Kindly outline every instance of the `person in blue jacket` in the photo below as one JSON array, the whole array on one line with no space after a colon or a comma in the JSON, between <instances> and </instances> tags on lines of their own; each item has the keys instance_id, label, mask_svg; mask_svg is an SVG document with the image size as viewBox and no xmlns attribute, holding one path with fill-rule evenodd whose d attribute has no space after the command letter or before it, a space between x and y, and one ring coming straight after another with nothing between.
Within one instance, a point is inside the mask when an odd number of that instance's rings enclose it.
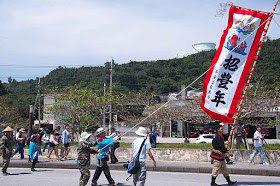
<instances>
[{"instance_id":1,"label":"person in blue jacket","mask_svg":"<svg viewBox=\"0 0 280 186\"><path fill-rule=\"evenodd\" d=\"M31 160L32 160L31 171L36 171L35 168L35 166L38 161L38 156L41 155L42 155L41 149L39 143L40 139L39 135L32 135L31 142L29 146L29 150L28 155L29 155Z\"/></svg>"},{"instance_id":2,"label":"person in blue jacket","mask_svg":"<svg viewBox=\"0 0 280 186\"><path fill-rule=\"evenodd\" d=\"M101 128L98 128L96 132L97 140L97 149L98 153L97 158L97 167L93 177L92 184L92 186L97 186L97 182L102 172L103 171L110 185L110 186L114 186L118 184L112 179L108 165L107 162L109 158L109 146L120 137L120 135L119 133L117 137L107 139L106 137L106 133L105 129Z\"/></svg>"}]
</instances>

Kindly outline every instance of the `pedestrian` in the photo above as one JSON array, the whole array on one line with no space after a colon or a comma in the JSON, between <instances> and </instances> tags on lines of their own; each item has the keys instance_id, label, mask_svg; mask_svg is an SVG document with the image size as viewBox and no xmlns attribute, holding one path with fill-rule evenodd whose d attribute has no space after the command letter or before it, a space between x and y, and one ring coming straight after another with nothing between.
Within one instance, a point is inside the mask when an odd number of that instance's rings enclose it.
<instances>
[{"instance_id":1,"label":"pedestrian","mask_svg":"<svg viewBox=\"0 0 280 186\"><path fill-rule=\"evenodd\" d=\"M112 143L110 147L111 147L110 156L111 160L111 164L112 162L113 164L118 162L118 160L116 156L115 155L115 150L120 147L120 145L118 141L116 141ZM112 127L110 130L111 131L111 135L109 136L106 137L108 138L113 138L117 136L117 134L115 130L116 129Z\"/></svg>"},{"instance_id":2,"label":"pedestrian","mask_svg":"<svg viewBox=\"0 0 280 186\"><path fill-rule=\"evenodd\" d=\"M117 138L121 135L119 133L117 137L106 139L106 133L105 129L101 128L98 128L96 132L97 140L97 151L99 152L97 156L97 167L92 180L92 186L97 186L97 182L102 172L103 171L110 185L113 186L117 185L117 184L113 179L111 176L108 164L107 163L107 162L109 158L109 146L115 141L119 139Z\"/></svg>"},{"instance_id":3,"label":"pedestrian","mask_svg":"<svg viewBox=\"0 0 280 186\"><path fill-rule=\"evenodd\" d=\"M251 156L250 155L250 159L247 161L250 163L252 163L255 157L258 153L260 153L262 162L262 164L266 165L270 165L265 161L265 154L263 148L264 141L266 144L266 140L265 142L264 137L261 133L261 129L262 130L260 126L257 126L257 128L254 134L253 138L254 142L253 144L255 149Z\"/></svg>"},{"instance_id":4,"label":"pedestrian","mask_svg":"<svg viewBox=\"0 0 280 186\"><path fill-rule=\"evenodd\" d=\"M41 149L39 144L40 140L40 136L38 133L37 135L33 135L31 139L31 142L29 146L29 151L28 155L29 154L32 161L31 170L32 171L36 171L35 168L35 166L38 161L38 156L41 155L42 155Z\"/></svg>"},{"instance_id":5,"label":"pedestrian","mask_svg":"<svg viewBox=\"0 0 280 186\"><path fill-rule=\"evenodd\" d=\"M86 132L83 132L79 141L79 145L77 148L78 156L77 160L78 164L78 167L81 173L81 175L79 181L79 186L83 186L87 185L88 181L90 177L90 173L89 169L91 160L90 159L90 154L94 154L99 153L95 150L91 148L94 146L94 143L90 141L89 137L90 139L91 134Z\"/></svg>"},{"instance_id":6,"label":"pedestrian","mask_svg":"<svg viewBox=\"0 0 280 186\"><path fill-rule=\"evenodd\" d=\"M16 149L13 153L12 156L13 156L17 153L21 154L20 155L20 158L23 159L24 159L24 149L26 138L25 129L23 128L22 127L16 135Z\"/></svg>"},{"instance_id":7,"label":"pedestrian","mask_svg":"<svg viewBox=\"0 0 280 186\"><path fill-rule=\"evenodd\" d=\"M226 166L225 160L226 152L229 156L233 156L232 152L228 151L225 146L224 139L223 131L224 129L224 125L225 124L221 123L216 127L217 131L213 140L212 141L212 149L211 147L212 152L210 156L210 157L214 159L213 163L214 165L212 172L212 177L211 186L219 186L215 182L216 179L220 170L222 171L223 175L227 181L228 183L228 185L232 185L238 182L236 181L231 181L230 179L228 170Z\"/></svg>"},{"instance_id":8,"label":"pedestrian","mask_svg":"<svg viewBox=\"0 0 280 186\"><path fill-rule=\"evenodd\" d=\"M59 146L58 137L59 135L56 130L53 130L51 135L50 136L50 150L48 156L48 160L51 160L51 155L54 149L55 153L55 154L57 158L57 160L60 160L60 157L58 155L58 144Z\"/></svg>"},{"instance_id":9,"label":"pedestrian","mask_svg":"<svg viewBox=\"0 0 280 186\"><path fill-rule=\"evenodd\" d=\"M133 182L134 186L144 186L145 184L146 178L146 174L147 170L145 162L146 162L146 152L151 159L152 159L154 167L156 167L156 162L151 151L151 145L149 139L147 139L148 134L147 133L145 128L143 127L139 127L137 131L135 133L139 136L132 142L133 158L137 156L141 146L143 142L143 145L140 153L139 160L140 164L140 168L135 175L134 173L133 176Z\"/></svg>"},{"instance_id":10,"label":"pedestrian","mask_svg":"<svg viewBox=\"0 0 280 186\"><path fill-rule=\"evenodd\" d=\"M43 155L45 152L46 147L48 149L48 153L49 155L50 145L50 132L48 128L45 133L42 138L42 139L44 143L43 150Z\"/></svg>"},{"instance_id":11,"label":"pedestrian","mask_svg":"<svg viewBox=\"0 0 280 186\"><path fill-rule=\"evenodd\" d=\"M65 127L65 129L62 133L62 143L64 147L64 156L63 156L66 161L68 157L67 158L70 148L69 150L70 142L70 133L69 131L70 127L68 123Z\"/></svg>"},{"instance_id":12,"label":"pedestrian","mask_svg":"<svg viewBox=\"0 0 280 186\"><path fill-rule=\"evenodd\" d=\"M62 137L61 127L59 126L57 126L55 130L57 131L58 137L58 142L61 143L62 143L62 139L61 135ZM61 145L60 152L60 157L63 158L64 158L64 147L65 146Z\"/></svg>"},{"instance_id":13,"label":"pedestrian","mask_svg":"<svg viewBox=\"0 0 280 186\"><path fill-rule=\"evenodd\" d=\"M156 143L156 141L158 134L154 127L153 127L151 131L150 138L150 140L152 148L156 148L157 141Z\"/></svg>"},{"instance_id":14,"label":"pedestrian","mask_svg":"<svg viewBox=\"0 0 280 186\"><path fill-rule=\"evenodd\" d=\"M12 158L13 142L12 138L13 136L13 130L12 128L8 126L2 131L4 134L1 139L0 146L2 153L3 161L2 170L3 176L9 175L11 174L7 172L7 168L8 168L10 161L11 156Z\"/></svg>"}]
</instances>

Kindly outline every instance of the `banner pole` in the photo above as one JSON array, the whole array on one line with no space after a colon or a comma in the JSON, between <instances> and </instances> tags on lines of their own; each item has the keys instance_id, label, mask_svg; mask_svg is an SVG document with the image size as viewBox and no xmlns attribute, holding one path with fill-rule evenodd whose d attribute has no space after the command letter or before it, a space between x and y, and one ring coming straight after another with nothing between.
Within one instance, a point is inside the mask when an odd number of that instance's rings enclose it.
<instances>
[{"instance_id":1,"label":"banner pole","mask_svg":"<svg viewBox=\"0 0 280 186\"><path fill-rule=\"evenodd\" d=\"M268 19L266 26L263 33L261 41L259 44L257 52L254 58L254 61L250 71L249 74L247 81L245 84L239 105L237 111L235 115L234 120L231 131L230 132L227 143L226 142L226 147L227 149L231 140L231 138L235 129L235 127L238 121L240 116L239 114L241 110L242 104L243 106L245 96L249 86L250 81L252 77L252 75L254 71L256 63L257 63L258 57L262 48L267 32L271 22L272 18L274 14L279 0L276 0L272 13L272 14ZM233 147L233 144L230 146ZM235 141L231 142L234 143L234 142Z\"/></svg>"}]
</instances>

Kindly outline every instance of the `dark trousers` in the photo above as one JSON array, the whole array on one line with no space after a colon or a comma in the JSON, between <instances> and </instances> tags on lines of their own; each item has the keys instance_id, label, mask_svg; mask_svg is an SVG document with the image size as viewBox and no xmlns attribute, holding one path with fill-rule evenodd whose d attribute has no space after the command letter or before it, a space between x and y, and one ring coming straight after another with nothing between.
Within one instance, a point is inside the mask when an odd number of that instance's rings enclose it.
<instances>
[{"instance_id":1,"label":"dark trousers","mask_svg":"<svg viewBox=\"0 0 280 186\"><path fill-rule=\"evenodd\" d=\"M38 159L33 159L31 167L31 169L34 169L36 164L38 161Z\"/></svg>"},{"instance_id":2,"label":"dark trousers","mask_svg":"<svg viewBox=\"0 0 280 186\"><path fill-rule=\"evenodd\" d=\"M109 184L113 184L114 182L114 181L111 176L108 164L107 165L107 161L106 158L101 158L103 159L98 159L97 167L93 177L92 184L92 185L96 185L99 178L102 172L103 171L109 183Z\"/></svg>"},{"instance_id":3,"label":"dark trousers","mask_svg":"<svg viewBox=\"0 0 280 186\"><path fill-rule=\"evenodd\" d=\"M116 156L115 155L115 151L118 147L116 143L113 143L112 147L111 145L111 150L110 154L111 162L113 163L118 162L118 160Z\"/></svg>"},{"instance_id":4,"label":"dark trousers","mask_svg":"<svg viewBox=\"0 0 280 186\"><path fill-rule=\"evenodd\" d=\"M9 165L10 161L10 156L5 154L4 155L4 150L3 152L4 156L3 154L3 159L2 172L5 173L7 172L7 169Z\"/></svg>"},{"instance_id":5,"label":"dark trousers","mask_svg":"<svg viewBox=\"0 0 280 186\"><path fill-rule=\"evenodd\" d=\"M17 143L16 145L16 149L13 153L12 155L14 156L18 151L21 156L21 159L24 159L24 144L22 143Z\"/></svg>"}]
</instances>

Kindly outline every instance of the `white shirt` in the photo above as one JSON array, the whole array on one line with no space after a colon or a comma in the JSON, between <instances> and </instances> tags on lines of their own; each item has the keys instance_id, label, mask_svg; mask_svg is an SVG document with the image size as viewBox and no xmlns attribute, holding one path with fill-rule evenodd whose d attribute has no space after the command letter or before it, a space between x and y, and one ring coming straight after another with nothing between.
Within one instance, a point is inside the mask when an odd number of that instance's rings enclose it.
<instances>
[{"instance_id":1,"label":"white shirt","mask_svg":"<svg viewBox=\"0 0 280 186\"><path fill-rule=\"evenodd\" d=\"M254 138L253 136L254 140L254 146L257 147L262 147L263 143L263 137L260 132L256 131L254 134ZM259 140L256 140L257 139Z\"/></svg>"}]
</instances>

